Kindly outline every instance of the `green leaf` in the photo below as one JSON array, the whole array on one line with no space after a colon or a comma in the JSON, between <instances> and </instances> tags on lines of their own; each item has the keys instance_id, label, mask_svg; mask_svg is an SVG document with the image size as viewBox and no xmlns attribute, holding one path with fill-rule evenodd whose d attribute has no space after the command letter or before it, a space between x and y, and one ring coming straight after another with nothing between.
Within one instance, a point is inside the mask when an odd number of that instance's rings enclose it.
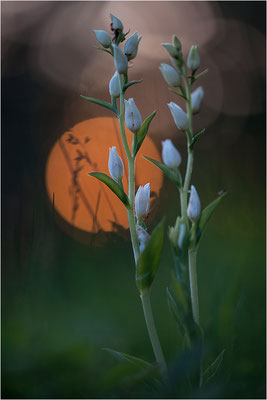
<instances>
[{"instance_id":1,"label":"green leaf","mask_svg":"<svg viewBox=\"0 0 267 400\"><path fill-rule=\"evenodd\" d=\"M206 207L202 212L198 221L197 220L197 225L195 237L196 243L198 243L207 224L209 220L213 213L227 193L223 192L220 196Z\"/></svg>"},{"instance_id":2,"label":"green leaf","mask_svg":"<svg viewBox=\"0 0 267 400\"><path fill-rule=\"evenodd\" d=\"M112 52L109 50L103 47L98 46L94 45L94 47L100 50L108 53L112 55Z\"/></svg>"},{"instance_id":3,"label":"green leaf","mask_svg":"<svg viewBox=\"0 0 267 400\"><path fill-rule=\"evenodd\" d=\"M100 100L94 98L88 97L81 95L80 96L81 98L96 104L108 109L113 112L118 116L118 112L111 103L110 103Z\"/></svg>"},{"instance_id":4,"label":"green leaf","mask_svg":"<svg viewBox=\"0 0 267 400\"><path fill-rule=\"evenodd\" d=\"M151 162L164 172L165 175L170 179L180 188L182 187L181 177L179 169L172 169L160 162L150 158L146 156L143 157L147 159L147 160Z\"/></svg>"},{"instance_id":5,"label":"green leaf","mask_svg":"<svg viewBox=\"0 0 267 400\"><path fill-rule=\"evenodd\" d=\"M207 368L203 374L203 383L205 384L207 383L214 377L218 370L222 362L224 356L225 350L224 348L222 351L212 364Z\"/></svg>"},{"instance_id":6,"label":"green leaf","mask_svg":"<svg viewBox=\"0 0 267 400\"><path fill-rule=\"evenodd\" d=\"M200 73L199 74L194 76L194 79L195 81L201 77L208 73L208 69L206 69Z\"/></svg>"},{"instance_id":7,"label":"green leaf","mask_svg":"<svg viewBox=\"0 0 267 400\"><path fill-rule=\"evenodd\" d=\"M144 82L142 81L144 80L140 80L138 81L134 80L129 82L124 84L123 89L124 94L126 90L130 87L136 84Z\"/></svg>"},{"instance_id":8,"label":"green leaf","mask_svg":"<svg viewBox=\"0 0 267 400\"><path fill-rule=\"evenodd\" d=\"M125 362L129 362L134 364L138 367L143 368L153 367L153 365L144 360L127 354L107 348L104 348L102 349L108 352L115 358L120 361Z\"/></svg>"},{"instance_id":9,"label":"green leaf","mask_svg":"<svg viewBox=\"0 0 267 400\"><path fill-rule=\"evenodd\" d=\"M124 191L118 183L114 180L104 173L98 172L93 172L88 174L96 178L106 184L116 195L123 203L128 209L129 206L129 201L128 197Z\"/></svg>"},{"instance_id":10,"label":"green leaf","mask_svg":"<svg viewBox=\"0 0 267 400\"><path fill-rule=\"evenodd\" d=\"M141 128L134 134L137 135L137 139L134 150L133 151L133 156L135 157L143 142L145 138L148 131L149 126L152 120L156 114L156 111L154 111L151 115L146 118L142 124Z\"/></svg>"},{"instance_id":11,"label":"green leaf","mask_svg":"<svg viewBox=\"0 0 267 400\"><path fill-rule=\"evenodd\" d=\"M176 303L173 298L168 288L166 289L168 304L169 308L178 326L180 331L183 336L185 335L187 328L186 330L185 322L182 309L179 310Z\"/></svg>"},{"instance_id":12,"label":"green leaf","mask_svg":"<svg viewBox=\"0 0 267 400\"><path fill-rule=\"evenodd\" d=\"M187 97L183 94L178 92L178 91L171 88L169 88L170 91L175 94L179 96L185 100L186 101L187 101Z\"/></svg>"},{"instance_id":13,"label":"green leaf","mask_svg":"<svg viewBox=\"0 0 267 400\"><path fill-rule=\"evenodd\" d=\"M153 231L149 240L145 248L141 253L138 259L137 266L136 280L137 286L140 292L150 289L158 269L163 245L165 218L163 218Z\"/></svg>"},{"instance_id":14,"label":"green leaf","mask_svg":"<svg viewBox=\"0 0 267 400\"><path fill-rule=\"evenodd\" d=\"M196 134L194 136L191 141L190 145L190 149L192 150L195 144L202 134L205 132L205 128L204 128Z\"/></svg>"}]
</instances>

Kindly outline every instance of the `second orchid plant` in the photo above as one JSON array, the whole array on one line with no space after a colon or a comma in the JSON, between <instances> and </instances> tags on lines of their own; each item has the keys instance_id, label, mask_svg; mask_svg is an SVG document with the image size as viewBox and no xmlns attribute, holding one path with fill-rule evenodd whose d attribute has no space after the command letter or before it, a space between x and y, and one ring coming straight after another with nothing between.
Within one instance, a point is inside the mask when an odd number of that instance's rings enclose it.
<instances>
[{"instance_id":1,"label":"second orchid plant","mask_svg":"<svg viewBox=\"0 0 267 400\"><path fill-rule=\"evenodd\" d=\"M197 74L200 64L200 58L197 46L192 46L187 59L187 63L184 62L181 43L175 35L172 43L163 43L164 47L170 55L173 66L161 63L160 69L164 78L172 91L184 100L186 105L186 112L172 101L168 105L177 128L186 133L188 154L186 173L183 180L179 168L182 157L169 138L162 142L162 163L148 157L144 157L162 170L169 179L178 187L180 195L180 213L173 227L169 227L169 238L172 250L175 268L167 294L170 309L190 349L197 342L199 346L199 358L196 385L200 386L214 375L222 359L223 352L207 370L203 372L202 347L202 331L200 327L196 260L199 241L209 218L223 197L223 193L202 211L197 189L191 183L194 148L195 144L205 130L193 133L193 114L199 113L204 93L201 86L192 91L193 84L207 71ZM149 126L156 113L155 111L143 121L139 110L133 98L125 99L126 90L142 81L128 80L128 65L137 55L141 38L137 31L127 39L122 50L119 46L130 32L124 33L124 26L120 19L111 14L111 29L113 37L103 30L94 31L100 46L96 46L111 55L113 59L115 72L109 83L110 103L90 97L80 96L84 99L109 109L118 118L121 137L128 164L128 194L125 190L122 181L124 170L123 162L115 146L110 147L108 166L110 176L101 172L93 172L89 174L106 184L121 201L127 210L131 240L136 268L136 281L142 303L145 320L157 365L152 365L135 357L112 351L114 355L118 354L129 362L134 363L144 370L159 369L163 384L169 391L173 387L154 321L150 299L150 291L159 265L163 244L165 219L163 219L149 235L145 222L149 212L150 194L150 183L146 183L135 190L135 159L148 132ZM125 131L125 125L132 133L132 143L129 147Z\"/></svg>"}]
</instances>

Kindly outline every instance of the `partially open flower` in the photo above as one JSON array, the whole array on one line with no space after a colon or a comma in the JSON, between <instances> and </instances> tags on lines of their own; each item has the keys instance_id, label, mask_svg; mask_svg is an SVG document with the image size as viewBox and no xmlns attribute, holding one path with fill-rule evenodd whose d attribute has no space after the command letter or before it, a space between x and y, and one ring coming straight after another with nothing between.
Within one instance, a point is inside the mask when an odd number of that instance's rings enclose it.
<instances>
[{"instance_id":1,"label":"partially open flower","mask_svg":"<svg viewBox=\"0 0 267 400\"><path fill-rule=\"evenodd\" d=\"M128 60L131 60L135 58L137 54L138 48L139 43L142 37L138 37L138 32L135 32L125 43L123 52L126 56Z\"/></svg>"},{"instance_id":2,"label":"partially open flower","mask_svg":"<svg viewBox=\"0 0 267 400\"><path fill-rule=\"evenodd\" d=\"M137 236L138 236L140 252L142 252L145 248L150 238L150 236L144 228L139 225L136 226Z\"/></svg>"},{"instance_id":3,"label":"partially open flower","mask_svg":"<svg viewBox=\"0 0 267 400\"><path fill-rule=\"evenodd\" d=\"M165 165L171 168L179 167L181 163L181 156L179 152L175 147L170 139L165 139L167 140L162 141L162 159Z\"/></svg>"},{"instance_id":4,"label":"partially open flower","mask_svg":"<svg viewBox=\"0 0 267 400\"><path fill-rule=\"evenodd\" d=\"M180 76L177 70L173 67L167 64L163 63L162 62L159 68L162 73L163 76L168 85L175 87L178 87L180 84Z\"/></svg>"},{"instance_id":5,"label":"partially open flower","mask_svg":"<svg viewBox=\"0 0 267 400\"><path fill-rule=\"evenodd\" d=\"M102 30L95 30L93 31L95 34L97 39L102 46L106 48L110 47L111 43L111 39L109 35L106 31Z\"/></svg>"},{"instance_id":6,"label":"partially open flower","mask_svg":"<svg viewBox=\"0 0 267 400\"><path fill-rule=\"evenodd\" d=\"M113 179L117 181L122 179L124 170L123 163L119 155L118 154L115 146L109 148L109 157L108 166L110 174L111 175Z\"/></svg>"},{"instance_id":7,"label":"partially open flower","mask_svg":"<svg viewBox=\"0 0 267 400\"><path fill-rule=\"evenodd\" d=\"M173 117L175 123L178 128L185 131L186 130L188 129L189 125L189 120L187 114L183 111L181 107L180 107L176 104L173 102L169 102L168 105Z\"/></svg>"},{"instance_id":8,"label":"partially open flower","mask_svg":"<svg viewBox=\"0 0 267 400\"><path fill-rule=\"evenodd\" d=\"M204 94L203 88L202 87L198 87L193 93L192 91L191 98L191 105L193 114L199 113L202 102Z\"/></svg>"},{"instance_id":9,"label":"partially open flower","mask_svg":"<svg viewBox=\"0 0 267 400\"><path fill-rule=\"evenodd\" d=\"M135 207L136 217L141 220L142 219L146 218L149 212L150 192L150 183L148 183L144 186L139 186L138 190L135 196Z\"/></svg>"},{"instance_id":10,"label":"partially open flower","mask_svg":"<svg viewBox=\"0 0 267 400\"><path fill-rule=\"evenodd\" d=\"M125 123L127 127L130 131L134 133L138 131L141 127L142 123L142 120L141 115L135 103L133 98L129 98L128 101L124 99L125 105Z\"/></svg>"},{"instance_id":11,"label":"partially open flower","mask_svg":"<svg viewBox=\"0 0 267 400\"><path fill-rule=\"evenodd\" d=\"M187 65L190 70L195 71L199 68L200 64L200 56L198 51L198 47L195 45L193 45L190 50L187 60Z\"/></svg>"},{"instance_id":12,"label":"partially open flower","mask_svg":"<svg viewBox=\"0 0 267 400\"><path fill-rule=\"evenodd\" d=\"M201 208L200 200L197 192L194 186L192 185L191 184L191 188L189 201L187 211L188 218L193 222L200 216Z\"/></svg>"},{"instance_id":13,"label":"partially open flower","mask_svg":"<svg viewBox=\"0 0 267 400\"><path fill-rule=\"evenodd\" d=\"M117 71L116 71L112 77L109 84L109 89L110 95L116 97L120 97L120 86L119 75Z\"/></svg>"},{"instance_id":14,"label":"partially open flower","mask_svg":"<svg viewBox=\"0 0 267 400\"><path fill-rule=\"evenodd\" d=\"M119 47L113 44L112 46L114 51L114 61L116 69L120 74L125 73L127 73L128 69L128 61L126 57L123 53Z\"/></svg>"}]
</instances>

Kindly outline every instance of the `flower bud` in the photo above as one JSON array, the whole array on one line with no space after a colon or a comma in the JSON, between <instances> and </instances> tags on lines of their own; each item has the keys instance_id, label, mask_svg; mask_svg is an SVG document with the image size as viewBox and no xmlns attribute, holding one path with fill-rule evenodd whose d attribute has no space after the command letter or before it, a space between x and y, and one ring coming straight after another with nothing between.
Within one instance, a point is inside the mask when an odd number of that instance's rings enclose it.
<instances>
[{"instance_id":1,"label":"flower bud","mask_svg":"<svg viewBox=\"0 0 267 400\"><path fill-rule=\"evenodd\" d=\"M112 30L116 31L118 30L122 32L123 32L123 25L120 19L115 16L112 14L110 14L110 17L112 21Z\"/></svg>"},{"instance_id":2,"label":"flower bud","mask_svg":"<svg viewBox=\"0 0 267 400\"><path fill-rule=\"evenodd\" d=\"M109 35L106 31L102 30L95 30L93 31L95 34L97 39L102 46L106 48L110 47L111 43L111 39Z\"/></svg>"},{"instance_id":3,"label":"flower bud","mask_svg":"<svg viewBox=\"0 0 267 400\"><path fill-rule=\"evenodd\" d=\"M198 47L193 45L190 50L187 60L187 65L190 70L195 71L199 68L200 64L200 56L198 51Z\"/></svg>"},{"instance_id":4,"label":"flower bud","mask_svg":"<svg viewBox=\"0 0 267 400\"><path fill-rule=\"evenodd\" d=\"M109 84L109 88L110 96L116 97L120 97L120 86L119 75L117 71L116 71L112 77Z\"/></svg>"},{"instance_id":5,"label":"flower bud","mask_svg":"<svg viewBox=\"0 0 267 400\"><path fill-rule=\"evenodd\" d=\"M198 87L193 93L192 91L191 98L191 105L193 114L199 113L202 102L204 94L203 88L202 87Z\"/></svg>"},{"instance_id":6,"label":"flower bud","mask_svg":"<svg viewBox=\"0 0 267 400\"><path fill-rule=\"evenodd\" d=\"M201 208L200 200L197 192L194 186L192 185L191 184L191 188L189 201L187 211L188 218L193 222L198 218L200 214Z\"/></svg>"},{"instance_id":7,"label":"flower bud","mask_svg":"<svg viewBox=\"0 0 267 400\"><path fill-rule=\"evenodd\" d=\"M162 159L164 163L167 167L172 168L178 167L181 163L181 156L179 152L175 147L170 139L165 139L167 140L162 141Z\"/></svg>"},{"instance_id":8,"label":"flower bud","mask_svg":"<svg viewBox=\"0 0 267 400\"><path fill-rule=\"evenodd\" d=\"M177 50L181 50L182 48L181 42L180 41L176 35L173 35L173 44L176 48Z\"/></svg>"},{"instance_id":9,"label":"flower bud","mask_svg":"<svg viewBox=\"0 0 267 400\"><path fill-rule=\"evenodd\" d=\"M123 163L119 155L118 154L115 146L114 146L110 148L109 149L109 155L108 166L110 174L113 179L117 181L122 179L124 170Z\"/></svg>"},{"instance_id":10,"label":"flower bud","mask_svg":"<svg viewBox=\"0 0 267 400\"><path fill-rule=\"evenodd\" d=\"M138 48L139 43L142 37L138 37L138 32L135 32L125 43L123 52L126 56L128 60L131 60L135 58L137 54Z\"/></svg>"},{"instance_id":11,"label":"flower bud","mask_svg":"<svg viewBox=\"0 0 267 400\"><path fill-rule=\"evenodd\" d=\"M189 125L189 120L187 114L183 111L181 107L180 107L176 104L173 102L169 102L168 105L173 117L175 123L178 128L179 129L184 130L188 129Z\"/></svg>"},{"instance_id":12,"label":"flower bud","mask_svg":"<svg viewBox=\"0 0 267 400\"><path fill-rule=\"evenodd\" d=\"M168 64L162 63L159 68L162 73L163 76L168 85L175 87L178 87L180 84L180 76L176 69Z\"/></svg>"},{"instance_id":13,"label":"flower bud","mask_svg":"<svg viewBox=\"0 0 267 400\"><path fill-rule=\"evenodd\" d=\"M137 236L138 236L140 252L142 252L145 248L150 238L150 236L147 232L142 226L138 225L136 226Z\"/></svg>"},{"instance_id":14,"label":"flower bud","mask_svg":"<svg viewBox=\"0 0 267 400\"><path fill-rule=\"evenodd\" d=\"M135 196L135 210L136 216L138 219L142 219L146 218L149 212L150 191L150 183L148 183L143 187L144 186L139 186L138 190Z\"/></svg>"},{"instance_id":15,"label":"flower bud","mask_svg":"<svg viewBox=\"0 0 267 400\"><path fill-rule=\"evenodd\" d=\"M114 61L116 70L121 74L123 73L127 73L128 69L128 61L126 57L123 53L119 47L113 44L112 46L114 51Z\"/></svg>"},{"instance_id":16,"label":"flower bud","mask_svg":"<svg viewBox=\"0 0 267 400\"><path fill-rule=\"evenodd\" d=\"M125 123L127 127L130 131L134 133L138 131L141 127L142 123L142 120L141 115L135 103L133 98L129 98L128 101L124 99L125 105Z\"/></svg>"},{"instance_id":17,"label":"flower bud","mask_svg":"<svg viewBox=\"0 0 267 400\"><path fill-rule=\"evenodd\" d=\"M162 45L167 51L171 57L178 58L179 56L179 52L177 48L171 44L169 43L162 43Z\"/></svg>"}]
</instances>

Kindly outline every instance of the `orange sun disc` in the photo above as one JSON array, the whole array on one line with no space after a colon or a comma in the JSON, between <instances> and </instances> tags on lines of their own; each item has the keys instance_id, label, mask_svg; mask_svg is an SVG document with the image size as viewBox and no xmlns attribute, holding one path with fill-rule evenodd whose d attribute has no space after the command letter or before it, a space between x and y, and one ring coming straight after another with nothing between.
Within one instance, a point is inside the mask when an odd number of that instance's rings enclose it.
<instances>
[{"instance_id":1,"label":"orange sun disc","mask_svg":"<svg viewBox=\"0 0 267 400\"><path fill-rule=\"evenodd\" d=\"M103 183L88 175L89 172L99 171L109 175L108 167L109 147L116 146L117 151L123 161L124 167L123 183L125 192L128 193L127 182L128 174L127 161L120 136L118 119L105 117L90 119L77 124L69 131L64 133L51 150L46 167L46 183L48 194L57 212L69 223L78 228L88 232L109 231L116 230L116 225L128 229L128 224L126 208L112 191ZM144 154L159 161L160 157L158 150L148 135L147 136L136 158L136 172L135 177L137 190L139 185L143 185L150 182L151 192L157 197L162 185L163 177L160 170L142 157ZM126 129L126 134L130 149L133 134Z\"/></svg>"}]
</instances>

